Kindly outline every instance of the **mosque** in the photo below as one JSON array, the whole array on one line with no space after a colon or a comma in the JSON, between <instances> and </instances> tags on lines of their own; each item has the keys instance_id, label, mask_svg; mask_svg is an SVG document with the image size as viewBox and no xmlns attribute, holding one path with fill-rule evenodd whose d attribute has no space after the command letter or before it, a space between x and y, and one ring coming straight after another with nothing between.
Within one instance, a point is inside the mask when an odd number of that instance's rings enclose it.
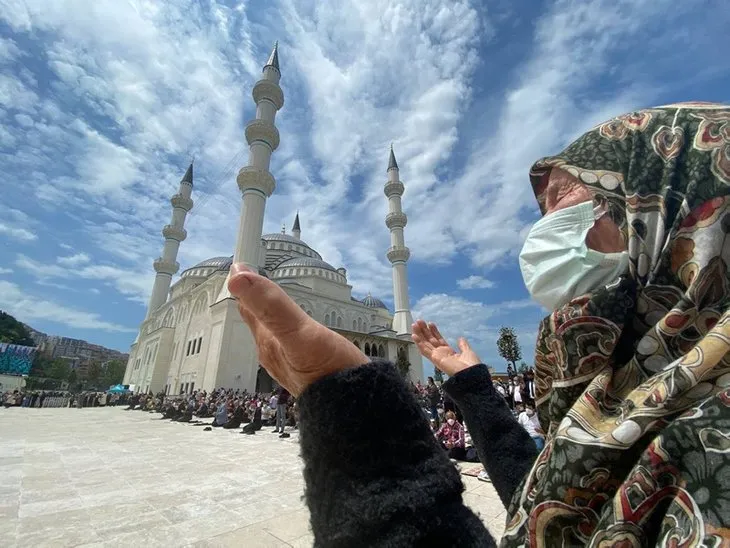
<instances>
[{"instance_id":1,"label":"mosque","mask_svg":"<svg viewBox=\"0 0 730 548\"><path fill-rule=\"evenodd\" d=\"M180 268L176 260L179 247L187 235L184 225L187 214L193 207L193 164L189 166L179 185L179 191L171 198L172 220L163 229L164 244L162 256L153 262L156 275L146 315L130 352L123 382L138 392L192 393L196 389L212 390L221 387L255 391L270 391L274 383L259 363L252 335L240 317L235 300L228 291L226 282L232 262L241 262L276 282L311 317L347 338L369 356L386 358L407 367L410 378L424 380L422 359L410 337L412 320L408 295L407 264L410 253L404 242L404 228L408 220L401 207L401 199L404 189L394 152L391 148L384 191L389 203L385 223L392 237L387 256L392 265L395 310L393 315L381 300L369 295L362 300L354 299L345 268L332 266L312 247L303 240L298 212L289 235L285 232L262 235L266 201L275 191L275 178L269 171L271 154L278 147L280 138L274 117L284 104L278 50L276 44L252 93L256 106L256 118L246 125L245 134L250 148L249 165L242 168L236 178L243 197L234 256L210 258L186 269L173 284L172 279Z\"/></svg>"}]
</instances>

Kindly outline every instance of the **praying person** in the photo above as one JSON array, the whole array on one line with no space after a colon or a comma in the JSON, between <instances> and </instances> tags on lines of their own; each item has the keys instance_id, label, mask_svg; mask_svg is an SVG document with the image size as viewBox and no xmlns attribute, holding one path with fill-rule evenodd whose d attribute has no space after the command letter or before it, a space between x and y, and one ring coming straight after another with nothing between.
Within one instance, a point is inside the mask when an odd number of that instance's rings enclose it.
<instances>
[{"instance_id":1,"label":"praying person","mask_svg":"<svg viewBox=\"0 0 730 548\"><path fill-rule=\"evenodd\" d=\"M535 443L538 451L542 451L544 444L544 435L536 414L535 409L533 404L527 404L524 411L518 415L518 422L526 431Z\"/></svg>"},{"instance_id":2,"label":"praying person","mask_svg":"<svg viewBox=\"0 0 730 548\"><path fill-rule=\"evenodd\" d=\"M412 335L422 354L450 378L443 386L461 408L480 457L508 511L502 546L725 545L729 537L730 455L726 436L730 429L730 248L727 243L730 232L730 107L708 103L684 103L632 112L596 126L556 156L542 159L529 172L542 217L529 231L519 259L525 285L533 298L551 312L539 327L535 360L535 397L538 418L547 439L540 456L526 431L507 412L488 371L465 339L459 339L458 352L450 347L434 324L417 321ZM507 483L495 473L507 454L512 462Z\"/></svg>"},{"instance_id":3,"label":"praying person","mask_svg":"<svg viewBox=\"0 0 730 548\"><path fill-rule=\"evenodd\" d=\"M452 411L448 411L445 415L445 421L435 434L436 438L447 452L449 458L457 460L465 460L465 433L462 424L456 420L456 414Z\"/></svg>"}]
</instances>

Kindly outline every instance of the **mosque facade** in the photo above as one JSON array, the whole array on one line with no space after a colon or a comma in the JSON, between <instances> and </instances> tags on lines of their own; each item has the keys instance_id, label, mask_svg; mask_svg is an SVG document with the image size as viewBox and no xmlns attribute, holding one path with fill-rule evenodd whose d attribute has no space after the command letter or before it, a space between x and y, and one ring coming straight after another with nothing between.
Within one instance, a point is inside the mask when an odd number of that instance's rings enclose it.
<instances>
[{"instance_id":1,"label":"mosque facade","mask_svg":"<svg viewBox=\"0 0 730 548\"><path fill-rule=\"evenodd\" d=\"M240 170L236 180L243 196L234 256L211 258L185 269L173 284L173 277L180 268L176 260L179 246L187 237L184 225L187 214L193 207L194 172L192 163L180 182L178 193L171 198L172 220L163 229L164 245L162 254L153 264L156 274L147 312L131 351L123 381L137 392L191 393L197 389L211 390L219 387L244 389L250 392L271 390L272 380L259 363L252 335L241 319L235 301L228 291L226 282L232 262L241 262L274 281L311 317L349 340L369 356L384 358L407 365L411 380L423 379L422 359L410 337L412 320L408 295L407 262L411 253L403 240L407 217L402 211L401 200L404 190L394 152L391 147L384 193L388 200L388 212L384 221L391 234L391 245L385 252L392 265L394 306L393 314L381 300L369 295L363 299L353 297L345 268L332 266L303 239L298 212L290 232L262 234L266 201L275 190L275 178L269 171L270 157L279 145L279 132L275 125L275 116L285 102L279 83L281 76L277 45L275 45L260 79L252 88L257 117L246 125L246 138L250 148L249 164Z\"/></svg>"}]
</instances>

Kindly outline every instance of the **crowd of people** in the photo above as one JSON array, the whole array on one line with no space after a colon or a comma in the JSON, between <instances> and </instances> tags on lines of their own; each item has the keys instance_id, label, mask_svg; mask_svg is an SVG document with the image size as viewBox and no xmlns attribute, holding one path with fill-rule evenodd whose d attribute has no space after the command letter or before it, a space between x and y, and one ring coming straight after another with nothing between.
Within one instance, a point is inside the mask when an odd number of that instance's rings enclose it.
<instances>
[{"instance_id":1,"label":"crowd of people","mask_svg":"<svg viewBox=\"0 0 730 548\"><path fill-rule=\"evenodd\" d=\"M253 435L264 427L274 427L273 433L278 433L280 438L289 438L291 434L285 430L297 429L297 402L284 387L267 394L251 394L246 391L220 388L212 391L198 390L189 395L141 394L131 395L126 410L138 410L163 414L161 418L176 422L186 423L213 428L234 429L242 428L241 433Z\"/></svg>"},{"instance_id":2,"label":"crowd of people","mask_svg":"<svg viewBox=\"0 0 730 548\"><path fill-rule=\"evenodd\" d=\"M89 391L78 393L74 393L66 391L54 391L40 390L30 391L18 389L7 391L2 395L2 405L6 408L14 407L45 408L73 407L78 408L114 406L125 404L129 395L123 394L111 394L99 391Z\"/></svg>"}]
</instances>

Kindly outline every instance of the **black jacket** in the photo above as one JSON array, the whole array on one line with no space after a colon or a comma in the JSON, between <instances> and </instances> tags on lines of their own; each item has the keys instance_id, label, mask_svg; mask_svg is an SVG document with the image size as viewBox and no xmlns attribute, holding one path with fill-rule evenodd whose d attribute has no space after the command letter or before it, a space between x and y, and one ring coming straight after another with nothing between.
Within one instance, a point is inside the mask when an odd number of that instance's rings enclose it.
<instances>
[{"instance_id":1,"label":"black jacket","mask_svg":"<svg viewBox=\"0 0 730 548\"><path fill-rule=\"evenodd\" d=\"M305 390L300 399L300 436L306 486L305 499L310 510L315 546L452 546L457 547L494 546L495 542L478 517L464 505L462 498L463 486L459 473L436 441L420 407L393 365L383 360L377 360L365 366L348 369L317 381ZM475 444L502 500L507 502L536 455L535 444L512 416L503 399L494 391L486 366L479 365L454 376L445 386L463 412Z\"/></svg>"}]
</instances>

